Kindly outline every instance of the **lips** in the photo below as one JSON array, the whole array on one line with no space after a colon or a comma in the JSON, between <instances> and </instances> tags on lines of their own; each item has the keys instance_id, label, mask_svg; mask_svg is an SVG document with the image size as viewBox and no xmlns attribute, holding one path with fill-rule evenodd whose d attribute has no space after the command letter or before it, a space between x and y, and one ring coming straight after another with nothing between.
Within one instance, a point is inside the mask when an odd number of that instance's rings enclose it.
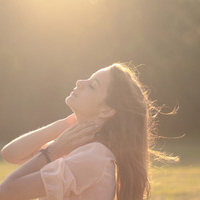
<instances>
[{"instance_id":1,"label":"lips","mask_svg":"<svg viewBox=\"0 0 200 200\"><path fill-rule=\"evenodd\" d=\"M76 97L77 97L77 94L74 89L71 93Z\"/></svg>"}]
</instances>

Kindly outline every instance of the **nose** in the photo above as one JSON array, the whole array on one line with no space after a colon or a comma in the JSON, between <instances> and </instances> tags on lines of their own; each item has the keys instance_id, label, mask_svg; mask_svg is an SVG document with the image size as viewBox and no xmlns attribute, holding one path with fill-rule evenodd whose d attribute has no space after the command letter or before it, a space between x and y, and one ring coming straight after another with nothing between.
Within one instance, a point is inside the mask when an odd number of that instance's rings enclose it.
<instances>
[{"instance_id":1,"label":"nose","mask_svg":"<svg viewBox=\"0 0 200 200\"><path fill-rule=\"evenodd\" d=\"M77 80L76 83L76 87L79 89L83 89L84 85L83 82L84 84L84 80Z\"/></svg>"}]
</instances>

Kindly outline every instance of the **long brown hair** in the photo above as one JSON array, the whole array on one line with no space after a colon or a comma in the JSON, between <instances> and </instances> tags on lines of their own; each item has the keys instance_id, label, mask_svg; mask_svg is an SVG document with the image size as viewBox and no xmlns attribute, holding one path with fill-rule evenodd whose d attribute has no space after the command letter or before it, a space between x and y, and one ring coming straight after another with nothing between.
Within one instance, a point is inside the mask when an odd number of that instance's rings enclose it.
<instances>
[{"instance_id":1,"label":"long brown hair","mask_svg":"<svg viewBox=\"0 0 200 200\"><path fill-rule=\"evenodd\" d=\"M105 123L99 134L99 140L110 148L116 157L116 172L117 176L116 181L116 192L115 196L117 200L142 200L145 195L148 200L150 188L148 177L149 155L150 129L153 123L151 112L151 107L152 105L145 90L134 72L127 66L121 63L116 63L108 67L111 74L111 82L109 86L107 96L105 100L106 104L116 111L115 115Z\"/></svg>"}]
</instances>

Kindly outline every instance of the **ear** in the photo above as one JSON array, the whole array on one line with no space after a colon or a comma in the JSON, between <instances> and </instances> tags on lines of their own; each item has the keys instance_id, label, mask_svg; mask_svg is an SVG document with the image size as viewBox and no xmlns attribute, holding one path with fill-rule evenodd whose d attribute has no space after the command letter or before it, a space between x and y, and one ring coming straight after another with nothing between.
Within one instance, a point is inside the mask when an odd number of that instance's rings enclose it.
<instances>
[{"instance_id":1,"label":"ear","mask_svg":"<svg viewBox=\"0 0 200 200\"><path fill-rule=\"evenodd\" d=\"M107 118L111 118L113 115L114 117L115 111L114 109L109 107L110 108L106 108L102 109L99 115L99 118L105 118L103 119Z\"/></svg>"}]
</instances>

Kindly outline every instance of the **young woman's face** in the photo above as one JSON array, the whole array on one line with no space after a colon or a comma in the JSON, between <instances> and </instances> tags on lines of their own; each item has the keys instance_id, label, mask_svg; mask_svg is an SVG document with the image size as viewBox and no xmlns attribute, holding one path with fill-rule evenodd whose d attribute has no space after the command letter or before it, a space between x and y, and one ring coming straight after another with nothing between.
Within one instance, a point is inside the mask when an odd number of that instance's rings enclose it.
<instances>
[{"instance_id":1,"label":"young woman's face","mask_svg":"<svg viewBox=\"0 0 200 200\"><path fill-rule=\"evenodd\" d=\"M106 104L104 102L104 98L105 100L107 94L107 90L109 86L110 80L110 73L109 69L105 68L96 72L88 79L83 80L79 80L76 82L76 86L70 94L66 99L65 101L66 103L72 110L76 115L86 119L91 119L95 117L105 108Z\"/></svg>"}]
</instances>

